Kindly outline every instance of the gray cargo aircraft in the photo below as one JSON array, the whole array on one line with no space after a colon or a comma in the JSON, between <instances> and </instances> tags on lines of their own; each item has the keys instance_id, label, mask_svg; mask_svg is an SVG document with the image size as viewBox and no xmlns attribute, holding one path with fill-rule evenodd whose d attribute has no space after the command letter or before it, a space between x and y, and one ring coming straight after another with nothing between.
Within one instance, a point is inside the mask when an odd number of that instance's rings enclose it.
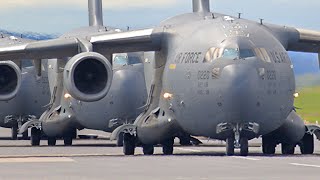
<instances>
[{"instance_id":1,"label":"gray cargo aircraft","mask_svg":"<svg viewBox=\"0 0 320 180\"><path fill-rule=\"evenodd\" d=\"M35 64L32 64L30 60L23 60L22 62L18 61L9 61L1 62L0 73L0 93L1 91L0 100L0 127L11 128L11 136L15 141L18 137L18 130L23 124L31 119L39 118L46 108L45 106L49 103L50 96L49 85L47 78L45 66L38 64L39 72L42 72L43 76L39 76L42 74L37 74L35 68ZM25 39L18 37L2 34L0 40L0 44L3 45L21 44L22 43L31 42L31 40ZM22 134L23 139L28 139L28 133L27 131ZM2 85L10 81L9 85L4 86Z\"/></svg>"},{"instance_id":2,"label":"gray cargo aircraft","mask_svg":"<svg viewBox=\"0 0 320 180\"><path fill-rule=\"evenodd\" d=\"M295 81L292 64L286 51L314 52L318 54L320 45L320 32L313 31L246 20L241 18L211 12L209 6L209 0L193 0L193 12L181 15L165 20L158 26L152 29L148 29L117 33L99 32L95 34L86 32L86 36L68 36L58 39L15 46L0 47L0 60L29 58L34 59L59 58L57 65L63 68L67 64L62 72L61 68L56 68L60 77L64 72L64 79L65 89L60 91L59 95L67 93L74 98L81 100L65 104L72 107L85 101L93 101L101 99L108 92L111 82L111 65L107 59L111 59L113 53L148 51L156 51L155 60L151 62L153 68L147 76L151 77L148 100L143 111L133 124L126 124L119 127L112 133L112 138L123 132L124 136L124 154L129 155L133 154L137 144L141 144L145 154L153 154L153 146L159 143L163 145L163 154L173 154L173 140L181 131L192 135L203 136L226 141L226 155L234 155L234 148L240 148L240 155L248 155L248 141L254 138L262 136L262 149L264 154L274 154L276 145L282 143L282 154L294 154L296 144L300 145L302 154L312 154L314 150L313 137L309 132L302 119L295 113L293 104L295 89ZM55 114L64 114L66 109L58 107ZM66 119L74 117L67 115ZM91 79L98 80L92 83ZM67 57L73 57L67 61Z\"/></svg>"},{"instance_id":3,"label":"gray cargo aircraft","mask_svg":"<svg viewBox=\"0 0 320 180\"><path fill-rule=\"evenodd\" d=\"M47 110L42 115L39 120L30 121L24 124L20 130L21 134L31 127L31 144L35 146L39 145L41 137L43 133L48 137L48 145L55 146L57 138L62 137L65 145L72 145L72 140L75 136L76 130L85 128L110 132L122 124L132 123L142 111L147 99L147 95L144 77L143 68L142 57L141 53L133 53L111 54L107 56L110 61L104 56L92 51L92 47L86 40L87 36L91 34L106 34L118 33L120 29L113 29L103 26L102 11L102 4L101 0L89 0L89 14L90 26L81 28L65 34L58 39L51 41L54 42L47 47L52 50L47 56L57 59L48 59L48 74L51 96L51 101ZM61 42L75 40L83 45L74 47L70 52L68 48L64 51L62 47L55 43L56 40ZM76 51L80 53L71 58L67 54ZM122 144L121 138L119 138L118 146ZM65 52L60 55L60 49ZM36 50L40 55L41 51Z\"/></svg>"}]
</instances>

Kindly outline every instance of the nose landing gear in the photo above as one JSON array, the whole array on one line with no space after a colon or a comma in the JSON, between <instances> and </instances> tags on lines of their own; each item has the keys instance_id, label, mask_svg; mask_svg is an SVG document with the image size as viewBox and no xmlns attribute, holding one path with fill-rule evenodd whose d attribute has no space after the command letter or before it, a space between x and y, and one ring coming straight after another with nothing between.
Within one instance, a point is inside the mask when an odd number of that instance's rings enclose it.
<instances>
[{"instance_id":1,"label":"nose landing gear","mask_svg":"<svg viewBox=\"0 0 320 180\"><path fill-rule=\"evenodd\" d=\"M240 149L240 155L243 156L247 156L249 151L248 138L245 136L246 132L257 134L258 134L259 129L259 125L255 123L253 123L235 124L235 125L227 123L221 123L221 124L217 126L217 134L230 131L228 132L233 131L232 132L230 137L226 139L226 156L230 156L234 155L234 150L235 148Z\"/></svg>"}]
</instances>

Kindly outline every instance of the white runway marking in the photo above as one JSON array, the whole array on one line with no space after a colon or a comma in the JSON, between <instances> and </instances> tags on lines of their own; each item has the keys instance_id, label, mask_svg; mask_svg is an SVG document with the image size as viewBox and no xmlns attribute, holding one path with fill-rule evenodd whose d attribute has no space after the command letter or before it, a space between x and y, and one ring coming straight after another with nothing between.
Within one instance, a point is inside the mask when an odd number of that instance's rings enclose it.
<instances>
[{"instance_id":1,"label":"white runway marking","mask_svg":"<svg viewBox=\"0 0 320 180\"><path fill-rule=\"evenodd\" d=\"M47 158L2 158L0 159L0 163L48 163L65 162L76 162L73 159L61 157L62 158L45 157Z\"/></svg>"},{"instance_id":2,"label":"white runway marking","mask_svg":"<svg viewBox=\"0 0 320 180\"><path fill-rule=\"evenodd\" d=\"M253 161L259 161L262 159L252 158L248 157L236 156L232 156L232 158L241 159Z\"/></svg>"},{"instance_id":3,"label":"white runway marking","mask_svg":"<svg viewBox=\"0 0 320 180\"><path fill-rule=\"evenodd\" d=\"M203 152L200 150L192 149L182 148L176 147L178 148L174 148L181 151L197 152Z\"/></svg>"},{"instance_id":4,"label":"white runway marking","mask_svg":"<svg viewBox=\"0 0 320 180\"><path fill-rule=\"evenodd\" d=\"M320 165L316 165L306 164L292 163L289 164L296 166L300 166L309 167L320 168Z\"/></svg>"}]
</instances>

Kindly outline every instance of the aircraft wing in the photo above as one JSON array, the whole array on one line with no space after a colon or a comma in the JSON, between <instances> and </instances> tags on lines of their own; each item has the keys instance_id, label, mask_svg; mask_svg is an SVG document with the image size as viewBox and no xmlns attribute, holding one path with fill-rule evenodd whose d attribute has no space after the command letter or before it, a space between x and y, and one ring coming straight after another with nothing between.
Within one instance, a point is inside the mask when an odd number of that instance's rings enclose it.
<instances>
[{"instance_id":1,"label":"aircraft wing","mask_svg":"<svg viewBox=\"0 0 320 180\"><path fill-rule=\"evenodd\" d=\"M266 25L266 27L269 31L275 35L287 50L288 51L306 52L315 53L320 53L320 31L316 31L312 30L302 29L291 27L272 25L268 24L270 25Z\"/></svg>"},{"instance_id":2,"label":"aircraft wing","mask_svg":"<svg viewBox=\"0 0 320 180\"><path fill-rule=\"evenodd\" d=\"M7 46L0 46L0 60L23 59L45 59L58 58L71 57L75 55L84 51L83 49L93 49L93 51L98 52L103 54L110 53L134 52L137 51L155 51L160 50L160 42L159 33L154 33L152 29L147 29L143 30L131 31L126 32L114 33L102 33L98 35L89 35L85 38L79 38L75 37L69 38L62 38L50 40L25 43L18 44Z\"/></svg>"}]
</instances>

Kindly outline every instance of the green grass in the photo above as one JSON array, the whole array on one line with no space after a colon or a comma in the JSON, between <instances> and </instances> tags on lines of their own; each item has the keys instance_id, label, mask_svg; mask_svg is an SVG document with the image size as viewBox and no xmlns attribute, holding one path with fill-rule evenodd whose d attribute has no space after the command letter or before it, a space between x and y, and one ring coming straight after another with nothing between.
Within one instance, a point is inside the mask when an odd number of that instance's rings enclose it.
<instances>
[{"instance_id":1,"label":"green grass","mask_svg":"<svg viewBox=\"0 0 320 180\"><path fill-rule=\"evenodd\" d=\"M305 120L311 123L316 123L317 120L320 124L320 86L316 86L314 87L309 87L298 90L299 94L299 98L295 98L295 107L297 107L297 113Z\"/></svg>"}]
</instances>

